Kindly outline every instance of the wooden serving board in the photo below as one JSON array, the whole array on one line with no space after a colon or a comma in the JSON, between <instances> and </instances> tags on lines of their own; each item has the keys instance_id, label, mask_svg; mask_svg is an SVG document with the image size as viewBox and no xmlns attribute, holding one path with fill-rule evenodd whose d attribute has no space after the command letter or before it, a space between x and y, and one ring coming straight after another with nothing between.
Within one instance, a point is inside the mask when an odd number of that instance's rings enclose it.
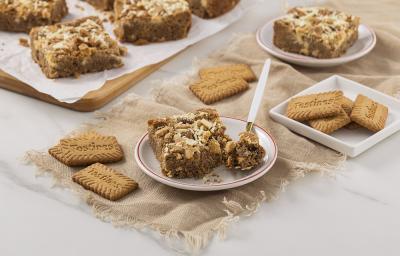
<instances>
[{"instance_id":1,"label":"wooden serving board","mask_svg":"<svg viewBox=\"0 0 400 256\"><path fill-rule=\"evenodd\" d=\"M88 112L98 109L106 104L127 90L135 84L158 69L170 59L168 59L159 63L144 67L136 71L106 82L105 85L98 89L90 92L76 102L72 103L67 103L61 102L49 95L40 92L0 70L0 87L9 90L53 104L57 105L77 111Z\"/></svg>"}]
</instances>

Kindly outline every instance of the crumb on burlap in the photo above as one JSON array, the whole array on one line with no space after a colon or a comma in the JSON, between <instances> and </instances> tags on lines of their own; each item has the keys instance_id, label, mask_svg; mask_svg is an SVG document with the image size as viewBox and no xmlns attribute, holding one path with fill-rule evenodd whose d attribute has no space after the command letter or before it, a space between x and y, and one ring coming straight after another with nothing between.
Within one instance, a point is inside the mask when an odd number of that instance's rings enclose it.
<instances>
[{"instance_id":1,"label":"crumb on burlap","mask_svg":"<svg viewBox=\"0 0 400 256\"><path fill-rule=\"evenodd\" d=\"M27 39L23 38L19 38L19 44L24 47L29 47L29 43Z\"/></svg>"}]
</instances>

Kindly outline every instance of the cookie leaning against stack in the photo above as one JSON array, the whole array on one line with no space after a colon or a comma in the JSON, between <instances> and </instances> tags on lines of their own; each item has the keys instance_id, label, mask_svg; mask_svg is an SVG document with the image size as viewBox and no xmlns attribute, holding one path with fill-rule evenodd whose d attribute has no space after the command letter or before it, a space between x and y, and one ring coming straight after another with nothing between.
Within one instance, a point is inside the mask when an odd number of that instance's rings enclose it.
<instances>
[{"instance_id":1,"label":"cookie leaning against stack","mask_svg":"<svg viewBox=\"0 0 400 256\"><path fill-rule=\"evenodd\" d=\"M250 87L248 83L257 80L256 76L250 67L245 64L232 64L230 65L226 65L214 67L200 69L199 74L200 80L194 83L189 87L193 94L206 104L211 104L237 94L246 90Z\"/></svg>"},{"instance_id":2,"label":"cookie leaning against stack","mask_svg":"<svg viewBox=\"0 0 400 256\"><path fill-rule=\"evenodd\" d=\"M292 119L303 122L307 122L313 128L322 132L329 134L337 130L350 124L353 128L355 124L365 127L373 132L378 132L384 128L388 114L388 108L362 95L358 95L355 102L344 96L342 91L329 91L331 92L326 92L301 96L293 98L289 101L286 113L287 116Z\"/></svg>"}]
</instances>

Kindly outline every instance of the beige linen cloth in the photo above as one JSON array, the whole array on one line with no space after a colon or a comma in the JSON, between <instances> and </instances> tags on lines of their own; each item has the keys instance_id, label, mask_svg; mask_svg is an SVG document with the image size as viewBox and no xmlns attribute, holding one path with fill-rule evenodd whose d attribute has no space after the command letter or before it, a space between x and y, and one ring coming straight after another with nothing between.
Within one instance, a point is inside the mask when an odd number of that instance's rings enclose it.
<instances>
[{"instance_id":1,"label":"beige linen cloth","mask_svg":"<svg viewBox=\"0 0 400 256\"><path fill-rule=\"evenodd\" d=\"M134 147L140 136L146 132L147 119L190 111L205 106L188 90L188 84L197 78L196 73L198 67L224 63L248 63L259 76L264 59L271 57L257 46L254 35L237 36L225 49L214 54L208 59L197 62L191 73L160 83L154 91L154 101L141 98L131 94L109 112L96 114L99 119L75 131L94 130L107 135L115 135L125 151L125 161L109 165L138 181L141 188L119 201L112 202L84 189L71 181L71 174L77 170L62 165L45 152L32 151L27 154L27 158L38 167L41 173L51 173L57 184L73 191L91 207L95 216L118 226L133 228L149 228L157 231L169 241L183 239L186 250L195 251L206 246L214 235L224 236L227 227L241 216L250 215L256 211L262 201L274 199L290 182L311 172L334 173L345 160L345 156L293 133L281 125L272 121L268 115L268 110L284 100L332 74L339 74L373 87L390 95L394 95L398 91L400 83L400 46L399 9L397 1L361 1L357 4L345 0L334 2L339 9L362 16L362 21L372 26L377 31L378 43L373 52L360 60L336 68L312 69L293 67L273 58L269 81L256 123L270 131L276 139L279 149L278 159L271 171L255 182L238 188L216 192L195 192L176 189L157 182L145 175L138 167L134 159ZM255 84L251 84L251 89L241 94L212 105L223 115L245 119L254 93Z\"/></svg>"}]
</instances>

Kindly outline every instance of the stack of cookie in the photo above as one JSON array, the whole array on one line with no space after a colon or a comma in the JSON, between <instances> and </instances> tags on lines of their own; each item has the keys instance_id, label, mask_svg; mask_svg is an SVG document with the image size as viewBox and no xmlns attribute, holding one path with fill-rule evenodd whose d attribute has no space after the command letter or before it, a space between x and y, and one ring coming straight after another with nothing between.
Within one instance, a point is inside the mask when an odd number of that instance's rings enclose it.
<instances>
[{"instance_id":1,"label":"stack of cookie","mask_svg":"<svg viewBox=\"0 0 400 256\"><path fill-rule=\"evenodd\" d=\"M196 82L189 87L196 97L198 97L204 104L211 104L237 94L246 90L250 87L248 83L258 80L250 67L245 64L232 64L230 65L226 65L207 68L200 69L199 74L200 80Z\"/></svg>"},{"instance_id":2,"label":"stack of cookie","mask_svg":"<svg viewBox=\"0 0 400 256\"><path fill-rule=\"evenodd\" d=\"M62 163L70 167L83 166L88 166L72 175L72 180L85 188L94 192L107 199L114 201L123 197L138 188L138 184L132 179L107 166L103 163L111 163L121 161L124 157L122 149L114 136L104 136L94 132L88 132L72 138L63 139L55 146L49 149L49 154Z\"/></svg>"},{"instance_id":3,"label":"stack of cookie","mask_svg":"<svg viewBox=\"0 0 400 256\"><path fill-rule=\"evenodd\" d=\"M321 93L313 94L292 98L289 102L286 114L291 119L307 123L316 130L329 134L343 127L354 127L354 124L364 127L373 132L378 132L384 128L388 114L388 107L374 101L363 95L358 95L355 102L343 95L343 91L331 91Z\"/></svg>"}]
</instances>

